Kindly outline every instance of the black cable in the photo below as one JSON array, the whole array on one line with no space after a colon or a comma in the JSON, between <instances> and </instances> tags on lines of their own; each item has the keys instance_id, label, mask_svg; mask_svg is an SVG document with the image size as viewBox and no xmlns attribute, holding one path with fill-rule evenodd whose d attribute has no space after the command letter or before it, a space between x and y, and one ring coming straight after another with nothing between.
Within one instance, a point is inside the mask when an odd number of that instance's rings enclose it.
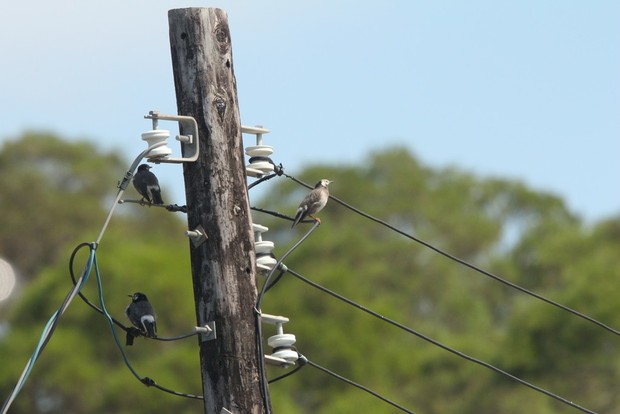
<instances>
[{"instance_id":1,"label":"black cable","mask_svg":"<svg viewBox=\"0 0 620 414\"><path fill-rule=\"evenodd\" d=\"M115 343L121 355L126 366L134 376L137 379L146 386L152 386L162 391L178 396L194 399L204 399L204 397L191 394L183 393L171 390L158 384L152 379L148 377L141 377L131 364L123 347L115 331L113 319L105 307L101 276L98 267L96 257L94 258L94 269L95 269L100 303L102 312L108 323Z\"/></svg>"},{"instance_id":2,"label":"black cable","mask_svg":"<svg viewBox=\"0 0 620 414\"><path fill-rule=\"evenodd\" d=\"M73 264L76 256L80 249L87 246L91 246L91 243L80 243L72 252L70 256L69 265L69 273L73 283L75 286L77 282L75 276L73 268ZM78 295L86 304L96 311L102 315L104 315L103 310L94 304L83 294L79 291ZM126 332L130 329L114 318L112 316L112 320L114 324L115 324Z\"/></svg>"},{"instance_id":3,"label":"black cable","mask_svg":"<svg viewBox=\"0 0 620 414\"><path fill-rule=\"evenodd\" d=\"M281 173L275 172L275 173L265 176L262 177L248 185L248 190L252 189L254 187L259 184L263 182L271 179L277 176L279 176L283 174ZM279 168L281 169L278 171L281 171L282 165L280 164Z\"/></svg>"},{"instance_id":4,"label":"black cable","mask_svg":"<svg viewBox=\"0 0 620 414\"><path fill-rule=\"evenodd\" d=\"M294 218L286 214L273 211L260 208L256 207L251 207L250 206L251 210L258 211L264 213L269 214L275 217L288 220L290 221L294 221Z\"/></svg>"},{"instance_id":5,"label":"black cable","mask_svg":"<svg viewBox=\"0 0 620 414\"><path fill-rule=\"evenodd\" d=\"M154 207L163 208L170 212L178 212L187 213L187 205L180 206L176 204L154 204L147 201L141 200L125 199L127 200L119 200L118 203L120 204L129 203L133 203L138 204L142 206Z\"/></svg>"},{"instance_id":6,"label":"black cable","mask_svg":"<svg viewBox=\"0 0 620 414\"><path fill-rule=\"evenodd\" d=\"M298 353L298 358L295 362L297 366L296 367L296 368L289 372L272 379L267 382L271 384L292 375L297 372L307 364L308 362L307 358L302 355Z\"/></svg>"},{"instance_id":7,"label":"black cable","mask_svg":"<svg viewBox=\"0 0 620 414\"><path fill-rule=\"evenodd\" d=\"M539 392L584 412L592 414L596 414L595 412L574 403L562 397L517 377L491 364L470 356L437 341L404 325L386 317L361 305L310 280L289 268L287 272L296 277L300 280L321 291L377 318L421 339L422 339L438 347L462 358L482 366L511 379L534 390Z\"/></svg>"},{"instance_id":8,"label":"black cable","mask_svg":"<svg viewBox=\"0 0 620 414\"><path fill-rule=\"evenodd\" d=\"M356 213L370 220L380 224L430 249L443 256L475 271L493 279L498 282L517 290L530 296L547 303L581 318L598 326L610 332L620 336L620 331L613 328L593 318L571 308L540 295L479 267L455 256L435 246L397 228L382 220L368 214L331 195L330 194L329 198ZM308 188L312 188L311 186L287 174L283 174L288 178Z\"/></svg>"},{"instance_id":9,"label":"black cable","mask_svg":"<svg viewBox=\"0 0 620 414\"><path fill-rule=\"evenodd\" d=\"M281 270L280 268L280 272L272 282L266 287L265 292L269 291L271 289L280 281L282 277L286 272L286 270L282 268Z\"/></svg>"},{"instance_id":10,"label":"black cable","mask_svg":"<svg viewBox=\"0 0 620 414\"><path fill-rule=\"evenodd\" d=\"M40 349L39 356L48 343L59 322L60 318L61 317L57 317L54 321L47 336ZM71 294L68 294L59 308L59 310L65 308L70 300ZM93 243L81 243L76 249L84 247L89 247L92 249L96 248ZM72 273L73 285L72 291L78 288L77 281ZM77 295L83 295L79 290ZM83 271L84 272L86 271L86 267Z\"/></svg>"},{"instance_id":11,"label":"black cable","mask_svg":"<svg viewBox=\"0 0 620 414\"><path fill-rule=\"evenodd\" d=\"M134 337L139 336L143 336L148 339L163 341L175 341L191 337L197 334L196 332L192 332L172 337L164 337L158 336L154 338L145 336L140 330L125 326L125 325L110 315L113 323L126 332L127 335ZM93 243L80 243L73 251L70 257L69 266L69 273L74 286L77 284L73 268L73 264L77 253L84 247L91 246ZM82 293L78 291L78 295L82 300L85 303L97 312L105 316L105 315L102 309L93 303ZM130 344L129 340L127 344Z\"/></svg>"},{"instance_id":12,"label":"black cable","mask_svg":"<svg viewBox=\"0 0 620 414\"><path fill-rule=\"evenodd\" d=\"M413 412L406 408L392 401L372 390L364 386L342 376L307 359L307 364L325 373L346 383L364 391L402 411L410 414L414 414Z\"/></svg>"},{"instance_id":13,"label":"black cable","mask_svg":"<svg viewBox=\"0 0 620 414\"><path fill-rule=\"evenodd\" d=\"M289 255L310 236L311 233L320 225L320 221L316 220L315 223L306 234L287 251L277 262L268 274L260 292L257 298L257 302L254 310L256 317L256 330L257 334L256 339L257 355L261 388L261 392L265 408L266 414L270 414L270 407L265 365L264 356L264 350L262 340L261 311L260 308L262 301L264 295L271 284L270 282L276 269L285 269L285 267L282 263L285 258Z\"/></svg>"},{"instance_id":14,"label":"black cable","mask_svg":"<svg viewBox=\"0 0 620 414\"><path fill-rule=\"evenodd\" d=\"M295 218L283 213L281 213L257 207L250 207L251 209L252 210L268 214L273 216L279 218L291 221L295 221ZM301 223L312 223L316 220L309 218L307 218L301 221L299 222Z\"/></svg>"},{"instance_id":15,"label":"black cable","mask_svg":"<svg viewBox=\"0 0 620 414\"><path fill-rule=\"evenodd\" d=\"M177 396L193 399L204 400L203 396L185 393L178 392L162 386L158 384L152 379L148 377L143 377L140 381L148 387L153 387L170 394Z\"/></svg>"}]
</instances>

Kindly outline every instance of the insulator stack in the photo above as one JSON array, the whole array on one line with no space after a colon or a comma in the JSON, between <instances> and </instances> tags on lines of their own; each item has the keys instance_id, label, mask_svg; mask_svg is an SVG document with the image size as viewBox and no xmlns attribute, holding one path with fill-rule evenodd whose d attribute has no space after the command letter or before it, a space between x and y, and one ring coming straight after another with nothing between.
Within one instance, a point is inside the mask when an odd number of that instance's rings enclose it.
<instances>
[{"instance_id":1,"label":"insulator stack","mask_svg":"<svg viewBox=\"0 0 620 414\"><path fill-rule=\"evenodd\" d=\"M272 354L268 356L268 360L272 363L283 366L294 365L299 357L299 354L293 345L295 344L296 338L294 334L285 334L283 331L283 324L289 321L287 317L262 314L261 317L265 323L274 324L276 327L276 334L268 338L267 342L269 346L273 348Z\"/></svg>"},{"instance_id":2,"label":"insulator stack","mask_svg":"<svg viewBox=\"0 0 620 414\"><path fill-rule=\"evenodd\" d=\"M245 152L249 157L249 163L246 167L246 176L259 177L274 171L274 162L269 158L273 151L273 147L264 145L262 135L271 131L261 126L256 126L252 127L248 126L242 126L241 128L243 133L256 135L256 145L252 146L246 147Z\"/></svg>"},{"instance_id":3,"label":"insulator stack","mask_svg":"<svg viewBox=\"0 0 620 414\"><path fill-rule=\"evenodd\" d=\"M277 262L272 252L275 246L273 242L269 241L262 241L262 233L268 231L268 228L259 224L252 224L255 237L256 265L258 270L263 273L268 272L273 269Z\"/></svg>"}]
</instances>

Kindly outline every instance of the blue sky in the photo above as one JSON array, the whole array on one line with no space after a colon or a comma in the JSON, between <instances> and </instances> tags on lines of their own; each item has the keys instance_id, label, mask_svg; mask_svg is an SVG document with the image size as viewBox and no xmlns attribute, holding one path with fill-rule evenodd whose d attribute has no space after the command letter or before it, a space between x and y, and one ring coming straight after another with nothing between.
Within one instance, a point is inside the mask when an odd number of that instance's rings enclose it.
<instances>
[{"instance_id":1,"label":"blue sky","mask_svg":"<svg viewBox=\"0 0 620 414\"><path fill-rule=\"evenodd\" d=\"M439 167L451 165L480 174L520 179L537 189L551 191L565 198L573 210L591 221L620 213L620 1L388 1L382 2L336 1L157 1L65 1L4 1L0 7L0 52L3 59L0 80L0 140L18 136L27 129L50 130L70 139L87 138L106 149L118 149L132 160L145 146L139 135L151 126L143 117L151 109L177 113L169 49L167 10L192 6L223 8L228 12L242 123L249 125L261 124L271 129L264 142L275 147L274 159L293 175L311 162L361 162L370 151L397 144L408 146L423 162ZM179 166L161 165L154 168L172 202L184 203L182 173Z\"/></svg>"}]
</instances>

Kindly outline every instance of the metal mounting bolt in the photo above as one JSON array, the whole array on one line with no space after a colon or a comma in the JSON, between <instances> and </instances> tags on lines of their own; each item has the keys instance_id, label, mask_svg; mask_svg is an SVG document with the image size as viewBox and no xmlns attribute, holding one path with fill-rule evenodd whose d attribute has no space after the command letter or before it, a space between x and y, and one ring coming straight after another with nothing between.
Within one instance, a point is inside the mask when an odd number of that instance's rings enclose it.
<instances>
[{"instance_id":1,"label":"metal mounting bolt","mask_svg":"<svg viewBox=\"0 0 620 414\"><path fill-rule=\"evenodd\" d=\"M185 232L185 236L189 237L194 247L197 247L204 243L207 239L206 231L204 229L200 224L196 229L192 230L188 230Z\"/></svg>"},{"instance_id":2,"label":"metal mounting bolt","mask_svg":"<svg viewBox=\"0 0 620 414\"><path fill-rule=\"evenodd\" d=\"M195 333L196 331L199 335L200 333L201 341L204 342L216 339L216 326L214 321L212 321L203 326L195 327Z\"/></svg>"}]
</instances>

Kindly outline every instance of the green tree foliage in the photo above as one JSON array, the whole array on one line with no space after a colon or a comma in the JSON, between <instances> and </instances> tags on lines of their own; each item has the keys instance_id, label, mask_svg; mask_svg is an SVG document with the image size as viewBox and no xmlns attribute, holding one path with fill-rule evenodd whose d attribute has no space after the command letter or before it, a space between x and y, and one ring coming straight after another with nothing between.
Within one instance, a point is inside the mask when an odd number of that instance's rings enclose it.
<instances>
[{"instance_id":1,"label":"green tree foliage","mask_svg":"<svg viewBox=\"0 0 620 414\"><path fill-rule=\"evenodd\" d=\"M53 136L29 134L19 140L5 145L2 157L7 179L16 190L10 201L15 204L7 214L22 223L20 244L26 252L49 249L45 255L30 255L23 258L29 269L39 269L2 316L8 320L0 338L0 396L4 402L36 345L44 325L61 303L71 286L68 268L70 252L80 242L92 242L97 237L117 189L118 179L122 178L128 165L118 154L102 154L90 144L65 142ZM159 411L162 405L175 412L195 412L201 402L173 396L146 387L133 377L123 362L105 319L76 298L63 317L52 339L37 363L30 378L12 407L10 413L59 413ZM144 291L158 310L160 336L171 336L192 332L195 320L187 240L183 235L182 221L164 209L141 207L135 203L120 205L97 251L107 308L117 320L129 325L123 313L132 292ZM138 337L134 346L126 348L130 360L140 375L152 378L160 384L176 390L200 394L200 376L195 336L180 342L148 341ZM95 304L99 304L94 271L84 291ZM77 257L75 271L79 276L88 254L82 250ZM47 226L41 234L28 216L41 216ZM11 160L10 154L38 161L27 166ZM117 329L120 339L124 345L124 331ZM21 264L18 250L12 260ZM0 255L7 256L4 244ZM136 198L131 188L127 195ZM37 188L27 186L32 182Z\"/></svg>"},{"instance_id":2,"label":"green tree foliage","mask_svg":"<svg viewBox=\"0 0 620 414\"><path fill-rule=\"evenodd\" d=\"M290 269L446 345L490 363L598 412L620 412L620 402L613 389L618 382L618 337L565 312L517 292L358 215L332 200L320 214L323 223L285 262ZM297 177L313 184L321 178L329 178L331 194L442 249L613 326L620 327L618 315L620 216L585 227L556 196L532 190L520 182L477 176L454 168L436 169L424 165L402 147L374 153L357 166L316 165L307 168ZM284 330L297 336L297 349L310 360L374 390L418 413L568 413L577 411L350 307L286 273L264 298L261 311L291 318ZM71 305L12 409L12 413L157 412L201 412L202 402L169 395L140 384L124 366L105 319L77 300ZM129 294L137 290L146 292L158 311L160 335L169 336L190 331L195 319L186 241L180 220L161 209L122 205L122 214L114 218L97 253L107 308L122 322ZM0 397L8 395L35 346L43 326L69 289L67 266L70 249L79 241L92 241L95 231L86 225L66 230L69 235L48 262L38 264L36 276L9 309L9 327L0 339ZM295 374L269 386L275 413L394 413L400 411L307 365ZM200 394L200 376L195 338L169 343L140 339L126 350L137 372L175 390ZM99 177L112 177L96 187L105 194L76 190L75 216L80 205L100 209L126 167L91 149L91 155L100 161ZM269 189L269 197L251 201L256 206L292 214L307 190L281 177L261 185ZM283 254L311 225L306 223L290 229L290 223L256 212L255 221L271 228L263 237L276 242L276 256ZM96 303L97 295L94 274L85 292ZM82 161L68 157L64 162L71 172ZM27 168L15 178L15 187L29 177ZM269 379L288 371L269 366ZM265 339L276 332L271 326L264 326ZM102 220L92 219L94 228L98 229ZM86 260L81 251L78 262Z\"/></svg>"},{"instance_id":3,"label":"green tree foliage","mask_svg":"<svg viewBox=\"0 0 620 414\"><path fill-rule=\"evenodd\" d=\"M358 216L332 200L320 215L323 224L286 262L288 267L397 321L476 358L485 360L593 409L608 412L620 409L613 390L617 380L608 362L617 352L617 336L511 289L447 259L414 242ZM440 248L517 283L614 325L620 326L616 296L618 286L618 220L610 220L586 229L557 196L528 189L523 183L492 178L487 180L453 168L431 170L400 147L371 155L360 167L313 166L298 177L312 184L323 177L332 179L331 194ZM299 351L312 360L384 394L416 412L471 413L571 412L575 410L363 314L286 274L264 300L263 311L291 317L287 330L297 334ZM359 413L359 406L369 407L368 412L397 412L390 407L309 367L305 367L297 374L271 386L274 403L300 413ZM263 202L265 208L291 212L306 191L289 180L276 187L276 195ZM261 214L256 220L271 227L264 237L276 241L281 254L310 225L291 231L288 226Z\"/></svg>"},{"instance_id":4,"label":"green tree foliage","mask_svg":"<svg viewBox=\"0 0 620 414\"><path fill-rule=\"evenodd\" d=\"M42 267L50 264L61 250L76 242L84 230L96 228L104 213L104 204L116 191L115 182L123 174L124 162L117 154L100 152L89 142L69 143L52 134L38 133L27 133L19 139L6 142L0 152L0 172L3 184L0 188L0 254L17 268L22 278L29 279Z\"/></svg>"}]
</instances>

